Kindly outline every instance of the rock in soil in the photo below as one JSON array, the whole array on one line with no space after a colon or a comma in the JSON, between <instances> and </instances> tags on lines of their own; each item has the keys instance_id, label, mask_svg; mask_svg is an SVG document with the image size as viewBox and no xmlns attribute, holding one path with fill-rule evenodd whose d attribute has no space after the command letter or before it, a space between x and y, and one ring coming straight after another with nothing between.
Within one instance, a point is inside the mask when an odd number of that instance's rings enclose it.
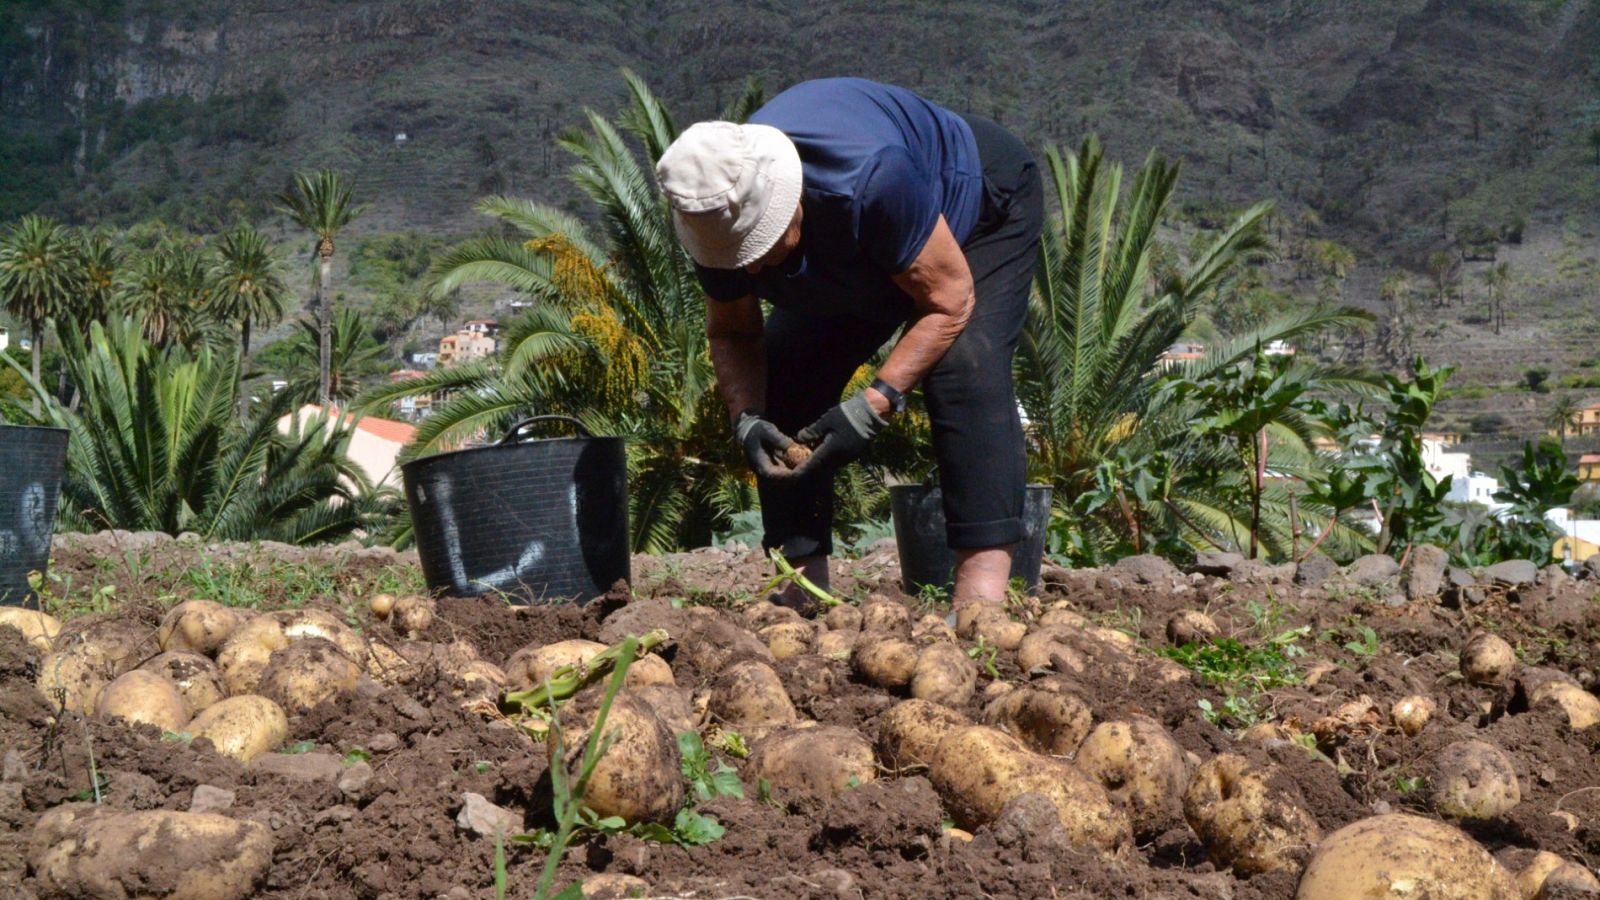
<instances>
[{"instance_id":1,"label":"rock in soil","mask_svg":"<svg viewBox=\"0 0 1600 900\"><path fill-rule=\"evenodd\" d=\"M463 804L456 818L456 823L459 828L482 837L494 838L496 834L511 835L521 831L523 816L492 803L481 794L466 792L461 795Z\"/></svg>"}]
</instances>

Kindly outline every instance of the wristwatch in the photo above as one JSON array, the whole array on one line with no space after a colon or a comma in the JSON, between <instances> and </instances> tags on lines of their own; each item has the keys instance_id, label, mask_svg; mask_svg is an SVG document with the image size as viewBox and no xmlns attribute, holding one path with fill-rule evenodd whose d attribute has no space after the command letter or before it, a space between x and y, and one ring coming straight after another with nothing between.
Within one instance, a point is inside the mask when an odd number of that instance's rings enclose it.
<instances>
[{"instance_id":1,"label":"wristwatch","mask_svg":"<svg viewBox=\"0 0 1600 900\"><path fill-rule=\"evenodd\" d=\"M870 384L871 388L877 391L889 401L891 410L895 413L903 412L907 404L907 399L905 395L879 378L875 378Z\"/></svg>"}]
</instances>

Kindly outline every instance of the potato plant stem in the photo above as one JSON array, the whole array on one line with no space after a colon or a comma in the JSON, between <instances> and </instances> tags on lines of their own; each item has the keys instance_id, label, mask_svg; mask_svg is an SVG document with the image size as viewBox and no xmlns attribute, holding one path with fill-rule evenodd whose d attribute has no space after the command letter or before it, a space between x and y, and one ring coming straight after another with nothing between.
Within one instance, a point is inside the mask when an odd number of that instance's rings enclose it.
<instances>
[{"instance_id":1,"label":"potato plant stem","mask_svg":"<svg viewBox=\"0 0 1600 900\"><path fill-rule=\"evenodd\" d=\"M507 693L504 698L505 704L520 708L524 712L553 709L556 704L572 697L585 687L600 680L618 664L624 649L632 642L634 655L648 652L668 640L666 630L656 629L636 638L632 637L609 647L587 662L559 667L541 684L525 691Z\"/></svg>"},{"instance_id":2,"label":"potato plant stem","mask_svg":"<svg viewBox=\"0 0 1600 900\"><path fill-rule=\"evenodd\" d=\"M774 585L785 580L790 581L812 595L825 607L841 606L843 601L817 585L794 567L780 552L774 551L772 557L781 576Z\"/></svg>"}]
</instances>

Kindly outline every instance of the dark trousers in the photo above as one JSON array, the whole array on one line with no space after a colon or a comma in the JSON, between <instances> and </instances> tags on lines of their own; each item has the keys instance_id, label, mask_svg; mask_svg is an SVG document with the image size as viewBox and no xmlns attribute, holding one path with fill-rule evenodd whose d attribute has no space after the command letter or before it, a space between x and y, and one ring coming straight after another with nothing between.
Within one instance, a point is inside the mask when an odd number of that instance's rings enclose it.
<instances>
[{"instance_id":1,"label":"dark trousers","mask_svg":"<svg viewBox=\"0 0 1600 900\"><path fill-rule=\"evenodd\" d=\"M960 549L1011 545L1023 538L1022 511L1026 474L1024 443L1012 378L1012 361L1026 315L1043 219L1042 186L1037 164L1022 142L997 124L979 117L966 117L976 139L985 179L985 200L980 221L962 247L975 284L975 308L967 326L922 382L942 491L949 547ZM853 375L902 326L848 316L811 316L775 308L766 320L764 337L768 364L767 413L769 420L791 436L838 402ZM832 474L792 483L759 482L766 545L791 558L832 553Z\"/></svg>"}]
</instances>

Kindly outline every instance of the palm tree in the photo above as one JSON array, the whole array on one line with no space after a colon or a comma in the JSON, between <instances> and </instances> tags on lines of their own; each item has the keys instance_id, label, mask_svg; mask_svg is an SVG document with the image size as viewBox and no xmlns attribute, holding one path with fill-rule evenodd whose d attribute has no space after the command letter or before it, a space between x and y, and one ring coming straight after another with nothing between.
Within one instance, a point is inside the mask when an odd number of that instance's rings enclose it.
<instances>
[{"instance_id":1,"label":"palm tree","mask_svg":"<svg viewBox=\"0 0 1600 900\"><path fill-rule=\"evenodd\" d=\"M1228 274L1267 247L1261 224L1270 204L1259 204L1244 212L1175 274L1156 284L1150 271L1157 235L1177 182L1178 168L1152 152L1121 201L1121 167L1106 163L1098 140L1090 137L1077 153L1047 148L1048 180L1060 212L1044 230L1034 297L1017 358L1017 393L1028 420L1037 477L1052 483L1062 508L1105 490L1125 494L1121 478L1138 479L1143 471L1169 466L1151 510L1165 530L1186 532L1189 540L1215 542L1243 532L1240 516L1226 511L1205 489L1236 477L1230 461L1196 445L1191 427L1195 405L1159 388L1168 368L1161 357L1185 333L1209 294L1228 282ZM1276 341L1290 342L1329 328L1358 325L1369 318L1355 311L1316 308L1276 317L1210 349L1203 357L1176 370L1195 382L1217 378ZM1305 470L1312 465L1310 425L1296 418L1272 422L1272 471ZM1102 516L1084 520L1085 554L1126 534L1135 518L1125 495L1107 506ZM1293 378L1325 388L1360 382L1355 373L1300 363L1290 369ZM1263 499L1268 516L1276 515L1288 499L1270 488Z\"/></svg>"},{"instance_id":2,"label":"palm tree","mask_svg":"<svg viewBox=\"0 0 1600 900\"><path fill-rule=\"evenodd\" d=\"M329 401L335 404L354 399L360 392L360 376L368 374L384 351L384 347L371 336L362 315L355 310L341 310L330 331L330 353L326 369L321 368L318 345L321 337L318 324L303 319L296 323L300 330L292 345L291 369L287 374L291 393L307 401L315 400L321 388L313 373L327 372Z\"/></svg>"},{"instance_id":3,"label":"palm tree","mask_svg":"<svg viewBox=\"0 0 1600 900\"><path fill-rule=\"evenodd\" d=\"M291 189L283 192L278 197L283 209L295 223L312 232L316 239L313 255L318 264L315 280L315 304L318 316L320 373L318 399L324 407L330 402L331 318L329 303L332 261L335 251L335 236L365 209L352 205L353 189L342 174L328 170L321 170L314 174L296 173Z\"/></svg>"},{"instance_id":4,"label":"palm tree","mask_svg":"<svg viewBox=\"0 0 1600 900\"><path fill-rule=\"evenodd\" d=\"M1486 286L1486 296L1490 309L1490 315L1494 324L1494 332L1499 335L1504 324L1504 304L1506 291L1510 281L1510 263L1500 262L1487 267L1479 276Z\"/></svg>"},{"instance_id":5,"label":"palm tree","mask_svg":"<svg viewBox=\"0 0 1600 900\"><path fill-rule=\"evenodd\" d=\"M1558 439L1564 450L1565 439L1569 430L1573 427L1584 407L1571 393L1563 393L1556 398L1546 420L1546 424L1557 432Z\"/></svg>"},{"instance_id":6,"label":"palm tree","mask_svg":"<svg viewBox=\"0 0 1600 900\"><path fill-rule=\"evenodd\" d=\"M352 427L319 421L292 424L285 435L278 422L293 410L295 399L282 394L259 406L244 422L234 415L233 400L239 373L237 354L216 357L209 349L161 348L144 339L139 322L116 318L106 326L94 323L87 334L62 334L64 353L73 382L81 387L83 403L74 411L50 401L46 421L70 430L67 471L62 491L62 525L79 531L113 528L199 534L208 540L274 540L298 544L344 539L377 523L389 499L374 489L345 455Z\"/></svg>"},{"instance_id":7,"label":"palm tree","mask_svg":"<svg viewBox=\"0 0 1600 900\"><path fill-rule=\"evenodd\" d=\"M83 236L81 246L82 280L81 292L74 305L74 322L79 331L86 331L92 322L105 322L114 310L116 276L122 261L120 254L109 238L103 233L97 232Z\"/></svg>"},{"instance_id":8,"label":"palm tree","mask_svg":"<svg viewBox=\"0 0 1600 900\"><path fill-rule=\"evenodd\" d=\"M676 242L667 208L625 135L640 143L651 165L679 133L668 112L635 75L623 72L631 102L616 122L588 112L588 129L568 132L559 141L577 160L570 177L598 207L598 229L552 207L506 197L486 197L476 208L517 231L515 238L499 234L467 241L435 263L432 292L445 295L472 281L493 281L537 299L534 309L508 326L499 358L436 371L417 381L380 388L363 398L363 410L383 410L400 397L444 393L451 397L422 422L412 453L438 449L502 427L532 410L578 415L594 432L629 436L634 546L639 552L658 552L706 543L714 530L754 503L754 487L727 437L725 414L716 395L704 324L704 297L689 259ZM753 109L748 90L739 105Z\"/></svg>"},{"instance_id":9,"label":"palm tree","mask_svg":"<svg viewBox=\"0 0 1600 900\"><path fill-rule=\"evenodd\" d=\"M40 377L41 355L46 323L70 310L75 299L83 291L81 249L70 229L48 218L32 215L24 217L7 231L0 243L0 295L8 313L28 323L31 335L31 372L36 383ZM35 416L40 412L40 402L36 397L33 409Z\"/></svg>"},{"instance_id":10,"label":"palm tree","mask_svg":"<svg viewBox=\"0 0 1600 900\"><path fill-rule=\"evenodd\" d=\"M210 290L206 274L209 262L200 250L184 242L156 249L140 257L134 265L120 273L115 290L116 304L120 313L134 317L141 325L144 338L162 348L172 344L194 346L207 325Z\"/></svg>"},{"instance_id":11,"label":"palm tree","mask_svg":"<svg viewBox=\"0 0 1600 900\"><path fill-rule=\"evenodd\" d=\"M211 313L223 323L239 323L241 368L248 367L252 326L258 324L268 329L283 317L287 288L279 272L278 260L264 237L250 225L242 223L218 239L215 255L209 273ZM245 414L248 394L241 390L239 398L240 414Z\"/></svg>"}]
</instances>

